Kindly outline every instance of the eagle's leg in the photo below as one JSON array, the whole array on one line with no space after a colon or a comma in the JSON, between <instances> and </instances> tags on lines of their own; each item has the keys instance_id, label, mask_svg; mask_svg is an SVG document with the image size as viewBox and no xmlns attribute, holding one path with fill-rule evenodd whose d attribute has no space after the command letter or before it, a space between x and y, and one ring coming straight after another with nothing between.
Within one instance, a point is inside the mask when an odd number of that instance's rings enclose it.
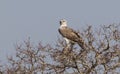
<instances>
[{"instance_id":1,"label":"eagle's leg","mask_svg":"<svg viewBox=\"0 0 120 74\"><path fill-rule=\"evenodd\" d=\"M66 41L67 46L71 46L70 40L66 38L63 39Z\"/></svg>"},{"instance_id":2,"label":"eagle's leg","mask_svg":"<svg viewBox=\"0 0 120 74\"><path fill-rule=\"evenodd\" d=\"M72 49L74 44L76 44L74 42L66 38L64 38L66 42L68 48Z\"/></svg>"}]
</instances>

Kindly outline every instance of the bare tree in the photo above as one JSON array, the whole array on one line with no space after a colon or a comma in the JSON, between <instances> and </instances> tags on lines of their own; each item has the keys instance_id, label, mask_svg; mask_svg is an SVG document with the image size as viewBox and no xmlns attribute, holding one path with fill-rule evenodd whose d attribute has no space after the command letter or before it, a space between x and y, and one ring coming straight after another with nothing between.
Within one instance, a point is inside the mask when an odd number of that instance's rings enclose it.
<instances>
[{"instance_id":1,"label":"bare tree","mask_svg":"<svg viewBox=\"0 0 120 74\"><path fill-rule=\"evenodd\" d=\"M120 25L110 24L112 25L106 26L105 25L100 27L99 30L93 30L92 26L88 26L88 28L82 32L80 34L83 39L84 43L84 48L81 48L81 47L77 45L73 45L73 47L68 47L65 42L62 38L58 38L58 41L55 46L52 46L48 44L44 45L43 46L41 42L36 46L35 46L30 42L30 38L21 45L20 44L16 45L16 55L14 56L8 57L9 63L9 65L5 66L1 65L0 68L0 74L39 74L37 73L42 74L107 74L111 73L112 74L116 74L120 73Z\"/></svg>"}]
</instances>

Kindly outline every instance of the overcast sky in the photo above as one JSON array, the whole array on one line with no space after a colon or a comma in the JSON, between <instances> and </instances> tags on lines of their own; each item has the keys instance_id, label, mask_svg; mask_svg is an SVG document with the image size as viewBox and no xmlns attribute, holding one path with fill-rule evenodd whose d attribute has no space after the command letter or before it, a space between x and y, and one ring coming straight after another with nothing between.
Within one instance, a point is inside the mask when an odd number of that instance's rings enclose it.
<instances>
[{"instance_id":1,"label":"overcast sky","mask_svg":"<svg viewBox=\"0 0 120 74\"><path fill-rule=\"evenodd\" d=\"M103 24L105 24L120 23L120 0L0 0L0 60L3 61L4 61L7 55L13 54L14 50L14 44L23 42L25 40L29 37L31 38L31 41L37 44L37 42L41 41L44 43L51 43L54 45L57 40L57 37L60 36L57 30L59 26L59 20L64 18L65 19L68 21L68 25L71 27L72 27L77 30L79 29L79 30L83 29L80 27L83 27L88 24L95 26Z\"/></svg>"}]
</instances>

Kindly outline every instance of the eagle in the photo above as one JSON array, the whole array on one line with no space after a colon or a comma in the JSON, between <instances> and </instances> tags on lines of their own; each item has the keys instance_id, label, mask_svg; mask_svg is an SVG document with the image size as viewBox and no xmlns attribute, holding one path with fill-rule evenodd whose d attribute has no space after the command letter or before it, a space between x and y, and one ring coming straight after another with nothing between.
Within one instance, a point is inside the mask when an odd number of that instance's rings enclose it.
<instances>
[{"instance_id":1,"label":"eagle","mask_svg":"<svg viewBox=\"0 0 120 74\"><path fill-rule=\"evenodd\" d=\"M67 45L75 44L76 43L82 48L84 48L84 42L82 38L79 34L79 33L74 30L73 29L68 27L67 25L67 21L65 19L61 19L63 20L60 20L60 26L58 30L61 35L65 40Z\"/></svg>"}]
</instances>

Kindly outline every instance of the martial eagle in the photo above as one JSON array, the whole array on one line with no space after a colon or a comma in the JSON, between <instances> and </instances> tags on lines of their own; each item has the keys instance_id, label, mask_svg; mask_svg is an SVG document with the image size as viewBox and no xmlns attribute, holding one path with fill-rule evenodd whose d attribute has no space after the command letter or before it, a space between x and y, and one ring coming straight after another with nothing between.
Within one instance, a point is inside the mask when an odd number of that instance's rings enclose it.
<instances>
[{"instance_id":1,"label":"martial eagle","mask_svg":"<svg viewBox=\"0 0 120 74\"><path fill-rule=\"evenodd\" d=\"M77 43L82 49L84 46L83 47L84 43L84 42L82 38L79 34L80 33L78 33L74 30L73 29L68 27L67 25L67 21L65 19L61 19L63 20L60 20L60 26L58 30L61 35L62 35L65 40L67 44L67 45L71 45L73 43Z\"/></svg>"}]
</instances>

